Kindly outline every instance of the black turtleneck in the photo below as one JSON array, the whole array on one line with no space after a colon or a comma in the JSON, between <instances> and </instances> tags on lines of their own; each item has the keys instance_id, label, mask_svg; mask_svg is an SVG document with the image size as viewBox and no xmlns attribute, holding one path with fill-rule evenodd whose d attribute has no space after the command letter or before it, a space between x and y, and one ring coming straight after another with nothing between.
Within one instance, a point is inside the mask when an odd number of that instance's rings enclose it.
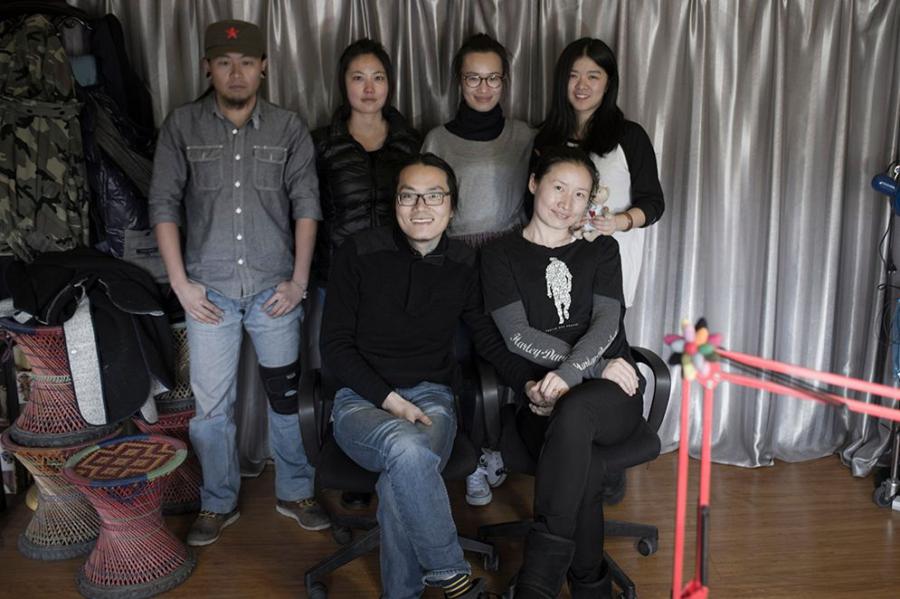
<instances>
[{"instance_id":1,"label":"black turtleneck","mask_svg":"<svg viewBox=\"0 0 900 599\"><path fill-rule=\"evenodd\" d=\"M489 141L495 139L501 134L505 123L502 109L499 103L488 112L480 112L473 109L463 100L460 104L456 117L445 125L450 132L457 136L470 141Z\"/></svg>"}]
</instances>

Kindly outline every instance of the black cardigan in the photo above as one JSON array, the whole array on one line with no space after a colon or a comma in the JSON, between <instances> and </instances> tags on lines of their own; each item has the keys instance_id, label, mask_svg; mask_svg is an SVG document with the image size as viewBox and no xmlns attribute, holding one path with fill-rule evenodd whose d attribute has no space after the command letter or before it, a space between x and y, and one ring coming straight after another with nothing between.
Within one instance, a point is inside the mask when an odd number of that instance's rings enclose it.
<instances>
[{"instance_id":1,"label":"black cardigan","mask_svg":"<svg viewBox=\"0 0 900 599\"><path fill-rule=\"evenodd\" d=\"M655 152L649 137L642 127L636 123L626 119L620 144L625 155L631 179L631 206L639 208L644 212L646 219L645 226L649 226L658 221L664 212L665 206L663 193L659 179Z\"/></svg>"}]
</instances>

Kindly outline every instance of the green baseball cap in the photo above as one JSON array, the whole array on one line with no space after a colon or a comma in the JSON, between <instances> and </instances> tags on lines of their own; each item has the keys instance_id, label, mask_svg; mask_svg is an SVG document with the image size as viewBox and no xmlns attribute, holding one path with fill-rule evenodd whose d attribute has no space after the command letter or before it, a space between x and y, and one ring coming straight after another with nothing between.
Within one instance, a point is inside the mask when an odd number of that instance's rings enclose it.
<instances>
[{"instance_id":1,"label":"green baseball cap","mask_svg":"<svg viewBox=\"0 0 900 599\"><path fill-rule=\"evenodd\" d=\"M261 29L255 24L239 20L224 20L210 24L207 28L205 34L205 58L210 59L232 52L238 53L248 56L261 57L265 55L266 44Z\"/></svg>"}]
</instances>

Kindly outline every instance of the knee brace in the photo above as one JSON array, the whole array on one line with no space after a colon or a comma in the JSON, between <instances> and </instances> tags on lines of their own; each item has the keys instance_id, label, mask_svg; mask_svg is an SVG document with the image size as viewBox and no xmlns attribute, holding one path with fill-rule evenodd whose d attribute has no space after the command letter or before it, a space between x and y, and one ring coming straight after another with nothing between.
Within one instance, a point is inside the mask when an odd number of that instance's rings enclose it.
<instances>
[{"instance_id":1,"label":"knee brace","mask_svg":"<svg viewBox=\"0 0 900 599\"><path fill-rule=\"evenodd\" d=\"M300 371L299 359L293 363L285 366L270 368L260 366L259 369L268 400L274 412L280 414L297 414L299 401L297 396Z\"/></svg>"}]
</instances>

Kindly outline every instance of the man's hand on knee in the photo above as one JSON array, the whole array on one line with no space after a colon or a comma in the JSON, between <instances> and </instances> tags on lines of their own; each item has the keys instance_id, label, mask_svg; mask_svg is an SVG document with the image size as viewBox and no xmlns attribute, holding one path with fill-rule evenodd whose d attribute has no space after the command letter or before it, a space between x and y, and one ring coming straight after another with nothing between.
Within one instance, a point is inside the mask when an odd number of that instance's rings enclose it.
<instances>
[{"instance_id":1,"label":"man's hand on knee","mask_svg":"<svg viewBox=\"0 0 900 599\"><path fill-rule=\"evenodd\" d=\"M407 400L397 393L392 391L387 397L382 404L382 408L394 416L406 420L411 423L420 422L427 426L431 426L432 422L430 418L419 408L415 405Z\"/></svg>"}]
</instances>

